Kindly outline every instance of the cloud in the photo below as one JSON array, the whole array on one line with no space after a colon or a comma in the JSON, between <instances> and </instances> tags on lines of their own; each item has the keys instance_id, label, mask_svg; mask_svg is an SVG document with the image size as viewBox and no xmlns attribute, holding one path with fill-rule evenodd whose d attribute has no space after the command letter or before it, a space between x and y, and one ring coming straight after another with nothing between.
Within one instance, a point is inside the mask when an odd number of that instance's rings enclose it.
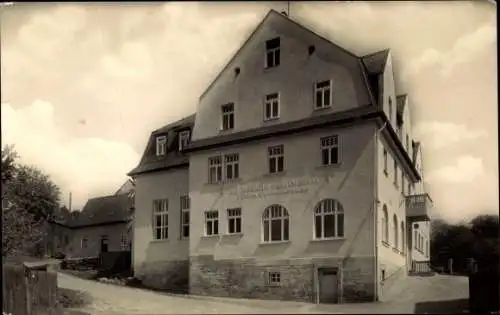
<instances>
[{"instance_id":1,"label":"cloud","mask_svg":"<svg viewBox=\"0 0 500 315\"><path fill-rule=\"evenodd\" d=\"M435 171L431 172L427 178L428 181L432 183L436 182L447 183L457 183L461 184L466 183L470 183L476 180L480 176L484 174L484 168L482 159L474 156L465 155L459 157L454 165L449 165Z\"/></svg>"},{"instance_id":2,"label":"cloud","mask_svg":"<svg viewBox=\"0 0 500 315\"><path fill-rule=\"evenodd\" d=\"M496 33L496 25L492 23L488 23L478 28L474 31L466 34L456 40L451 49L447 51L439 51L433 48L430 48L426 50L417 58L410 62L408 69L409 74L415 75L424 70L433 66L439 67L441 75L448 76L452 73L455 66L468 62L476 57L481 52L488 47L494 48L493 44L495 44L497 38Z\"/></svg>"},{"instance_id":3,"label":"cloud","mask_svg":"<svg viewBox=\"0 0 500 315\"><path fill-rule=\"evenodd\" d=\"M114 193L126 179L126 173L134 167L138 161L139 156L127 143L99 138L75 138L67 135L54 120L54 108L52 104L44 101L36 100L32 105L16 110L9 104L1 103L2 144L14 144L16 149L20 156L20 162L36 166L50 175L56 184L60 186L63 192L63 201L67 201L68 192L72 192L74 208L81 208L89 197Z\"/></svg>"},{"instance_id":4,"label":"cloud","mask_svg":"<svg viewBox=\"0 0 500 315\"><path fill-rule=\"evenodd\" d=\"M457 124L450 122L431 121L429 122L423 122L415 127L415 135L419 138L423 139L427 148L427 146L433 149L439 149L464 141L468 141L488 137L488 133L482 129L469 129L465 124Z\"/></svg>"}]
</instances>

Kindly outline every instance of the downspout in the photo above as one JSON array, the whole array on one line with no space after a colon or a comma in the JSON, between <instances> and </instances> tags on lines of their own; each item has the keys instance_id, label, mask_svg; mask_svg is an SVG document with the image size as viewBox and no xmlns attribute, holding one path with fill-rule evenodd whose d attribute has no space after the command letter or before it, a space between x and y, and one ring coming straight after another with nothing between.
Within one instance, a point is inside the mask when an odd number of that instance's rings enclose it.
<instances>
[{"instance_id":1,"label":"downspout","mask_svg":"<svg viewBox=\"0 0 500 315\"><path fill-rule=\"evenodd\" d=\"M375 301L379 300L378 292L379 290L379 271L378 248L378 229L379 225L378 218L378 207L380 202L378 199L378 166L378 161L379 157L378 152L379 135L387 125L387 120L381 128L376 131L375 136L375 150L374 187L374 233L373 237L375 254L374 255L375 260L374 267L374 272L375 296Z\"/></svg>"}]
</instances>

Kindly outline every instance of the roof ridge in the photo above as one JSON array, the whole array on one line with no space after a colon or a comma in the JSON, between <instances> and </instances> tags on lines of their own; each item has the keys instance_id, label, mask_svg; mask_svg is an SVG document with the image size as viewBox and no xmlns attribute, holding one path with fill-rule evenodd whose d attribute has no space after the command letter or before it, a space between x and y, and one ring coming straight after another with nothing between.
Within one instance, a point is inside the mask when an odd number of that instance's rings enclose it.
<instances>
[{"instance_id":1,"label":"roof ridge","mask_svg":"<svg viewBox=\"0 0 500 315\"><path fill-rule=\"evenodd\" d=\"M386 52L390 52L390 48L385 48L387 49L383 49L369 54L361 56L361 58L367 58L375 55L381 53Z\"/></svg>"}]
</instances>

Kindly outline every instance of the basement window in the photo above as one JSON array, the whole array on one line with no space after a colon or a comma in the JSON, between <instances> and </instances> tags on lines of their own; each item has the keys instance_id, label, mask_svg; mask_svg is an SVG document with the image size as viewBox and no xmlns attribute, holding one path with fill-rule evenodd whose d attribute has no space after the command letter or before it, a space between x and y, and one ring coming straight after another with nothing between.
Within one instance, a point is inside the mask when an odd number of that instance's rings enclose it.
<instances>
[{"instance_id":1,"label":"basement window","mask_svg":"<svg viewBox=\"0 0 500 315\"><path fill-rule=\"evenodd\" d=\"M281 276L280 272L269 272L268 275L268 285L277 285L281 284Z\"/></svg>"}]
</instances>

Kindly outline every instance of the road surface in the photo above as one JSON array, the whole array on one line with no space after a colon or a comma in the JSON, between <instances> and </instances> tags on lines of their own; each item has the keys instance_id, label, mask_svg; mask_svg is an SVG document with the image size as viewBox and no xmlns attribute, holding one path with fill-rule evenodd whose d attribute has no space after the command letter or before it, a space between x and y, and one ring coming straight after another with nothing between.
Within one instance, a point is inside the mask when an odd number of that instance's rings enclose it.
<instances>
[{"instance_id":1,"label":"road surface","mask_svg":"<svg viewBox=\"0 0 500 315\"><path fill-rule=\"evenodd\" d=\"M412 279L399 285L392 300L387 302L332 305L317 305L309 303L278 301L267 301L251 299L241 299L176 295L116 285L81 279L67 274L58 273L58 287L85 292L92 297L92 302L79 310L84 312L97 315L110 314L218 314L237 313L241 314L272 313L328 313L332 314L359 313L414 313L417 309L417 313L433 313L436 309L436 304L448 299L462 299L467 298L467 282L459 277L444 277L440 276ZM424 304L430 301L434 303L431 309ZM443 307L437 309L443 312ZM451 308L446 305L445 310Z\"/></svg>"}]
</instances>

